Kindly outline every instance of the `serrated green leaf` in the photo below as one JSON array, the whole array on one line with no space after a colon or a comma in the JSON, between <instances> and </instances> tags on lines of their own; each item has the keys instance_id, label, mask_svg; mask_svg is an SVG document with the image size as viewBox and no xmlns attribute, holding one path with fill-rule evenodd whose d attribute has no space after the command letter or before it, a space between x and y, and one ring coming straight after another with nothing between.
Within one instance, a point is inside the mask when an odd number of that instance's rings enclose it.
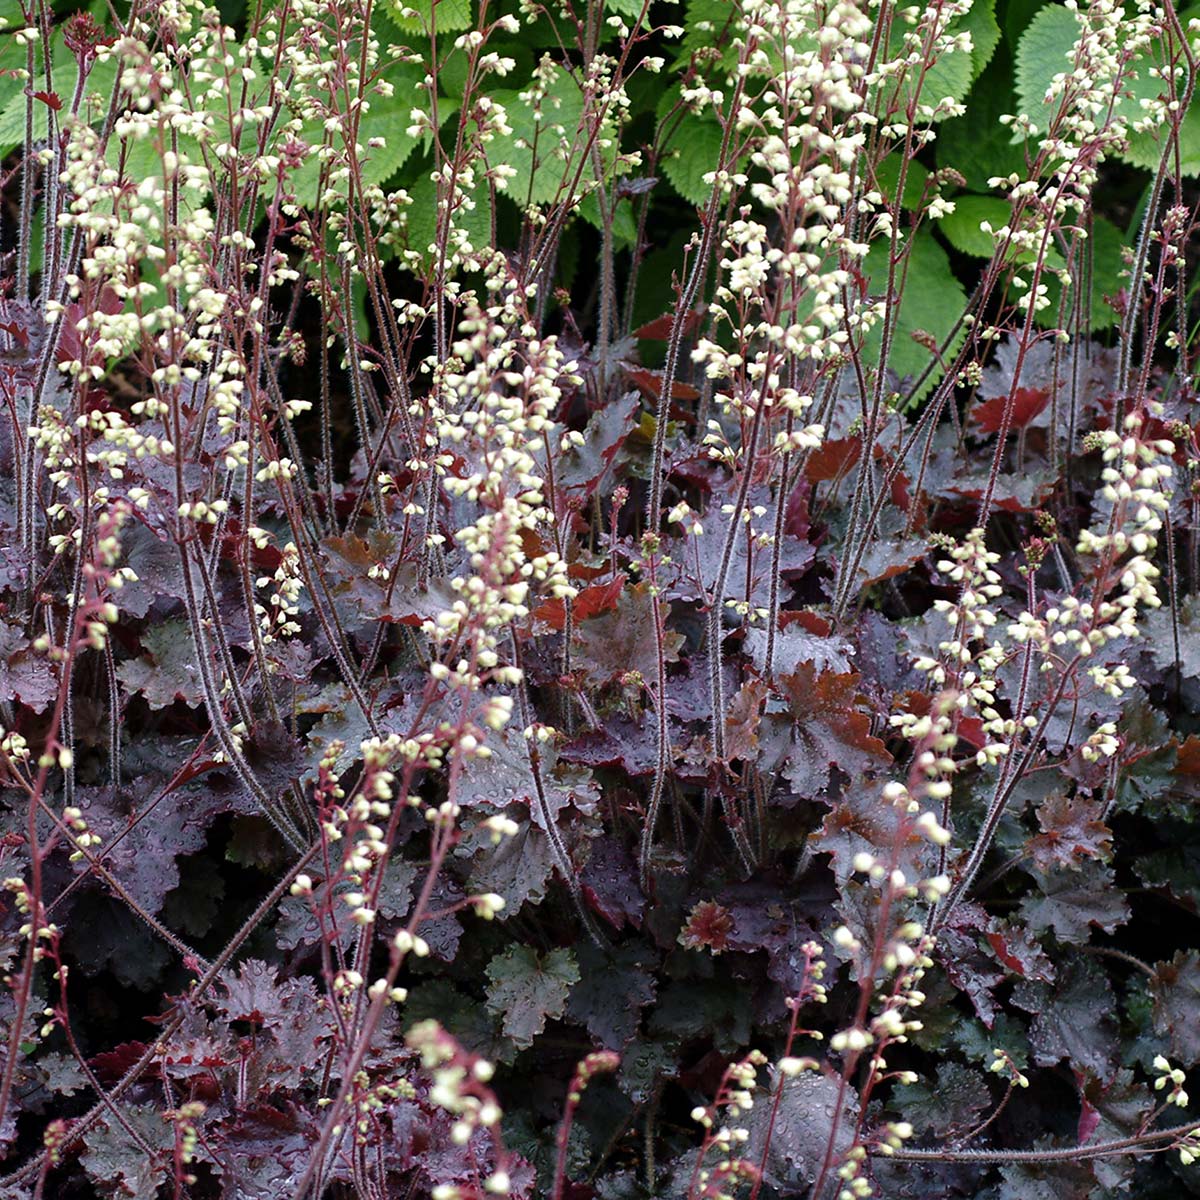
<instances>
[{"instance_id":1,"label":"serrated green leaf","mask_svg":"<svg viewBox=\"0 0 1200 1200\"><path fill-rule=\"evenodd\" d=\"M1125 87L1129 93L1118 106L1117 112L1131 122L1144 118L1141 100L1153 100L1168 94L1163 78L1150 75L1151 68L1166 68L1169 48L1167 39L1159 38L1154 40L1148 53L1140 56L1134 63L1138 78L1129 81ZM1148 170L1156 170L1169 141L1169 127L1164 123L1157 123L1153 129L1143 132L1130 132L1128 149L1119 156L1125 161ZM1181 173L1185 176L1200 175L1200 106L1193 100L1181 123L1178 146ZM1190 19L1198 15L1196 7L1179 14L1180 25L1186 30Z\"/></svg>"},{"instance_id":2,"label":"serrated green leaf","mask_svg":"<svg viewBox=\"0 0 1200 1200\"><path fill-rule=\"evenodd\" d=\"M1079 285L1090 280L1090 304L1084 316L1084 327L1090 331L1106 329L1118 324L1118 315L1105 298L1115 296L1128 283L1127 278L1123 278L1125 237L1115 225L1101 217L1093 217L1091 235L1079 250L1073 276ZM1070 326L1071 312L1061 306L1062 286L1057 276L1046 274L1045 281L1051 304L1036 315L1039 324L1045 327Z\"/></svg>"},{"instance_id":3,"label":"serrated green leaf","mask_svg":"<svg viewBox=\"0 0 1200 1200\"><path fill-rule=\"evenodd\" d=\"M907 250L907 268L903 278L901 297L887 366L902 380L907 378L914 382L934 358L932 351L912 339L913 332L923 331L933 335L940 347L945 342L966 304L966 294L951 269L948 255L929 232L920 231ZM869 279L868 290L871 295L885 295L887 287L889 245L885 238L873 245L863 264L863 273ZM867 362L877 363L882 343L882 326L878 323L867 336L865 353ZM928 376L919 393L911 397L912 402L918 401L936 382L940 375L936 370ZM901 287L901 268L897 268L896 286Z\"/></svg>"},{"instance_id":4,"label":"serrated green leaf","mask_svg":"<svg viewBox=\"0 0 1200 1200\"><path fill-rule=\"evenodd\" d=\"M416 182L407 188L412 202L404 211L408 248L427 260L437 232L437 189L428 170L422 168ZM474 248L481 249L491 241L491 220L490 199L486 181L480 181L472 195L459 202L454 211L453 222L456 229L463 231Z\"/></svg>"},{"instance_id":5,"label":"serrated green leaf","mask_svg":"<svg viewBox=\"0 0 1200 1200\"><path fill-rule=\"evenodd\" d=\"M17 69L25 69L25 51L10 38L5 38L0 48L0 152L6 154L24 142L27 100L23 81L5 73ZM79 81L77 63L65 46L60 28L51 40L53 91L65 105L57 115L60 124ZM116 61L96 62L88 75L80 110L84 114L99 115L107 107L117 75ZM36 98L33 102L33 136L35 141L44 141L48 136L50 108ZM44 71L39 66L29 88L35 93L47 91ZM34 56L40 65L40 55Z\"/></svg>"},{"instance_id":6,"label":"serrated green leaf","mask_svg":"<svg viewBox=\"0 0 1200 1200\"><path fill-rule=\"evenodd\" d=\"M547 1020L562 1017L572 987L579 981L580 975L575 955L570 949L556 949L541 958L530 946L518 945L504 954L493 957L485 970L491 985L487 988L487 1007L501 1016L501 1030L520 1049L528 1048L544 1029Z\"/></svg>"},{"instance_id":7,"label":"serrated green leaf","mask_svg":"<svg viewBox=\"0 0 1200 1200\"><path fill-rule=\"evenodd\" d=\"M739 28L737 7L728 0L689 0L679 53L672 65L672 70L687 66L694 54L708 52L719 46L722 52L719 68L726 71L732 69L737 60L737 48L732 44Z\"/></svg>"},{"instance_id":8,"label":"serrated green leaf","mask_svg":"<svg viewBox=\"0 0 1200 1200\"><path fill-rule=\"evenodd\" d=\"M618 249L632 246L636 239L636 223L631 205L626 201L618 200L612 210L612 232L615 245ZM603 229L598 196L593 192L581 199L578 210L581 217L596 229Z\"/></svg>"},{"instance_id":9,"label":"serrated green leaf","mask_svg":"<svg viewBox=\"0 0 1200 1200\"><path fill-rule=\"evenodd\" d=\"M566 162L580 137L580 123L583 111L583 98L579 86L567 72L552 66L550 82L544 97L536 102L526 92L502 89L492 93L492 100L504 107L512 134L497 135L488 147L488 161L492 164L505 163L517 173L507 184L506 194L520 206L549 203L561 198L566 184L573 177L575 168Z\"/></svg>"},{"instance_id":10,"label":"serrated green leaf","mask_svg":"<svg viewBox=\"0 0 1200 1200\"><path fill-rule=\"evenodd\" d=\"M990 259L995 249L995 243L991 234L980 228L981 222L987 221L996 230L1007 224L1011 216L1011 204L997 197L974 195L962 195L955 198L955 210L940 220L939 227L952 246L960 252L977 258Z\"/></svg>"},{"instance_id":11,"label":"serrated green leaf","mask_svg":"<svg viewBox=\"0 0 1200 1200\"><path fill-rule=\"evenodd\" d=\"M967 98L965 115L944 122L939 128L935 147L938 168L953 168L963 175L970 189L977 192L987 192L989 178L1025 172L1025 158L1023 144L1013 144L1011 130L1000 122L1000 116L1014 112L1018 106L1011 85L1011 73L1005 62L994 61L976 82Z\"/></svg>"},{"instance_id":12,"label":"serrated green leaf","mask_svg":"<svg viewBox=\"0 0 1200 1200\"><path fill-rule=\"evenodd\" d=\"M417 144L417 139L407 133L415 100L425 96L415 88L422 75L419 68L406 64L389 69L388 78L394 89L390 97L374 94L369 97L370 107L360 119L357 142L363 148L360 160L363 182L368 185L384 183L402 168ZM326 139L321 121L309 121L303 128L301 138L314 148L305 161L291 176L291 185L300 204L308 208L316 202L321 163L316 151ZM336 136L333 143L334 149L341 149L343 144ZM382 139L383 145L370 146L372 139Z\"/></svg>"},{"instance_id":13,"label":"serrated green leaf","mask_svg":"<svg viewBox=\"0 0 1200 1200\"><path fill-rule=\"evenodd\" d=\"M1044 94L1055 76L1070 69L1081 26L1072 11L1060 5L1049 5L1037 13L1022 35L1017 54L1016 89L1020 107L1043 131L1050 125L1061 103L1057 97L1047 106ZM1165 82L1150 73L1167 62L1167 46L1163 38L1154 39L1149 50L1133 59L1122 82L1123 95L1115 107L1115 114L1130 123L1145 118L1142 102L1165 94ZM1130 132L1129 147L1118 156L1136 166L1156 170L1167 141L1169 129L1165 124L1146 132ZM1180 132L1180 167L1185 176L1200 174L1200 109L1194 104L1184 116ZM1186 13L1181 18L1186 26Z\"/></svg>"},{"instance_id":14,"label":"serrated green leaf","mask_svg":"<svg viewBox=\"0 0 1200 1200\"><path fill-rule=\"evenodd\" d=\"M606 0L605 9L621 16L630 22L636 22L642 14L643 6L647 11L643 26L649 23L651 3L643 5L643 0Z\"/></svg>"},{"instance_id":15,"label":"serrated green leaf","mask_svg":"<svg viewBox=\"0 0 1200 1200\"><path fill-rule=\"evenodd\" d=\"M919 162L909 161L906 173L903 193L901 197L901 207L912 212L919 206L929 174L928 169ZM892 154L885 158L878 166L875 174L874 187L881 192L886 202L890 204L899 182L901 160L899 155Z\"/></svg>"},{"instance_id":16,"label":"serrated green leaf","mask_svg":"<svg viewBox=\"0 0 1200 1200\"><path fill-rule=\"evenodd\" d=\"M458 32L471 28L473 24L471 0L392 0L392 10L389 16L392 21L403 33L411 35L425 35L436 15L436 32L440 34ZM419 14L416 18L400 16L402 9L410 9Z\"/></svg>"},{"instance_id":17,"label":"serrated green leaf","mask_svg":"<svg viewBox=\"0 0 1200 1200\"><path fill-rule=\"evenodd\" d=\"M896 86L884 87L882 105L885 111L895 104L901 112L906 112L915 100L919 119L921 110L934 108L944 99L962 101L966 96L976 75L972 52L953 50L939 54L932 63L918 67L909 67ZM905 55L904 39L915 30L905 24L898 18L892 29L889 52L893 58ZM956 22L949 27L951 32L960 30ZM937 121L943 120L946 114L938 114Z\"/></svg>"},{"instance_id":18,"label":"serrated green leaf","mask_svg":"<svg viewBox=\"0 0 1200 1200\"><path fill-rule=\"evenodd\" d=\"M1059 4L1050 4L1038 12L1022 34L1016 56L1015 89L1020 111L1029 117L1041 131L1045 131L1059 109L1061 101L1057 98L1047 105L1044 95L1054 77L1070 69L1074 47L1079 39L1080 23L1071 11Z\"/></svg>"},{"instance_id":19,"label":"serrated green leaf","mask_svg":"<svg viewBox=\"0 0 1200 1200\"><path fill-rule=\"evenodd\" d=\"M972 40L972 79L977 78L987 67L1001 39L1002 34L995 14L996 0L974 0L970 12L957 20L953 28L957 32L970 32Z\"/></svg>"},{"instance_id":20,"label":"serrated green leaf","mask_svg":"<svg viewBox=\"0 0 1200 1200\"><path fill-rule=\"evenodd\" d=\"M681 120L662 163L662 171L676 191L693 205L700 206L707 202L712 191L712 185L704 181L704 175L715 170L719 162L724 133L716 120L686 112Z\"/></svg>"}]
</instances>

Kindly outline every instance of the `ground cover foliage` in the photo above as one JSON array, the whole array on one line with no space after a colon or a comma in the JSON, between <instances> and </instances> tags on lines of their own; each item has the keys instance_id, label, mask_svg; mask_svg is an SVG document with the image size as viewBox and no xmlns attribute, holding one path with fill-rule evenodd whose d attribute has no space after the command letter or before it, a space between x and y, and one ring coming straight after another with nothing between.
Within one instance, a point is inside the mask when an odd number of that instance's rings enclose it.
<instances>
[{"instance_id":1,"label":"ground cover foliage","mask_svg":"<svg viewBox=\"0 0 1200 1200\"><path fill-rule=\"evenodd\" d=\"M1170 3L839 0L280 0L126 0L113 6L5 0L0 45L0 724L0 1197L386 1198L895 1197L1175 1197L1199 1191L1200 1121L1186 1082L1200 1062L1200 494L1193 292L1200 112L1192 102L1200 28Z\"/></svg>"}]
</instances>

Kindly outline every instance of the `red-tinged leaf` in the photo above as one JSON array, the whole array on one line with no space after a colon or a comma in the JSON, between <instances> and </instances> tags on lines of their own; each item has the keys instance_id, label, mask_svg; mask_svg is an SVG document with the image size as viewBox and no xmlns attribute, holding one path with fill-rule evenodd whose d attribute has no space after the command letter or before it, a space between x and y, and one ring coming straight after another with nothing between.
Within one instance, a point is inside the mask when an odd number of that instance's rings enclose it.
<instances>
[{"instance_id":1,"label":"red-tinged leaf","mask_svg":"<svg viewBox=\"0 0 1200 1200\"><path fill-rule=\"evenodd\" d=\"M568 577L574 581L581 581L585 583L593 583L602 578L610 577L612 571L611 562L607 560L597 565L592 565L576 560L571 563L568 568Z\"/></svg>"},{"instance_id":2,"label":"red-tinged leaf","mask_svg":"<svg viewBox=\"0 0 1200 1200\"><path fill-rule=\"evenodd\" d=\"M592 586L581 590L573 605L573 612L577 620L587 620L616 608L621 594L626 582L626 576L620 573L608 583Z\"/></svg>"},{"instance_id":3,"label":"red-tinged leaf","mask_svg":"<svg viewBox=\"0 0 1200 1200\"><path fill-rule=\"evenodd\" d=\"M1090 1102L1085 1094L1081 1098L1081 1109L1077 1129L1076 1142L1080 1145L1086 1144L1093 1135L1100 1124L1101 1114Z\"/></svg>"},{"instance_id":4,"label":"red-tinged leaf","mask_svg":"<svg viewBox=\"0 0 1200 1200\"><path fill-rule=\"evenodd\" d=\"M910 690L897 694L895 701L896 709L919 716L928 716L932 709L932 697L926 692ZM978 750L988 741L981 720L976 717L960 717L956 730L959 740Z\"/></svg>"},{"instance_id":5,"label":"red-tinged leaf","mask_svg":"<svg viewBox=\"0 0 1200 1200\"><path fill-rule=\"evenodd\" d=\"M856 672L817 671L810 663L800 663L796 672L781 679L793 714L802 727L815 720L827 723L842 744L887 762L892 760L883 742L871 734L869 714L864 710L865 699L859 692L858 684L860 677Z\"/></svg>"},{"instance_id":6,"label":"red-tinged leaf","mask_svg":"<svg viewBox=\"0 0 1200 1200\"><path fill-rule=\"evenodd\" d=\"M660 397L662 389L662 372L641 368L626 368L626 375L635 386L656 399ZM700 392L693 385L675 379L672 384L671 400L699 400Z\"/></svg>"},{"instance_id":7,"label":"red-tinged leaf","mask_svg":"<svg viewBox=\"0 0 1200 1200\"><path fill-rule=\"evenodd\" d=\"M986 744L988 739L984 730L982 721L976 717L962 717L959 722L957 730L960 741L964 742L978 750Z\"/></svg>"},{"instance_id":8,"label":"red-tinged leaf","mask_svg":"<svg viewBox=\"0 0 1200 1200\"><path fill-rule=\"evenodd\" d=\"M38 91L32 94L33 98L39 101L54 112L60 111L63 107L63 100L56 92Z\"/></svg>"},{"instance_id":9,"label":"red-tinged leaf","mask_svg":"<svg viewBox=\"0 0 1200 1200\"><path fill-rule=\"evenodd\" d=\"M792 800L826 800L832 772L835 767L842 773L856 779L886 765L891 760L882 744L868 735L869 723L864 713L846 712L838 716L813 719L798 717L794 727L794 742L784 768L784 775L790 784Z\"/></svg>"},{"instance_id":10,"label":"red-tinged leaf","mask_svg":"<svg viewBox=\"0 0 1200 1200\"><path fill-rule=\"evenodd\" d=\"M1200 738L1191 733L1179 747L1174 771L1177 775L1194 778L1200 775Z\"/></svg>"},{"instance_id":11,"label":"red-tinged leaf","mask_svg":"<svg viewBox=\"0 0 1200 1200\"><path fill-rule=\"evenodd\" d=\"M1049 402L1050 392L1040 388L1027 388L1017 387L1011 396L1001 396L978 403L972 411L972 419L982 433L996 433L1002 428L1005 410L1011 403L1012 411L1009 423L1010 430L1016 431L1026 428L1039 416Z\"/></svg>"},{"instance_id":12,"label":"red-tinged leaf","mask_svg":"<svg viewBox=\"0 0 1200 1200\"><path fill-rule=\"evenodd\" d=\"M817 613L806 610L789 610L780 612L779 619L780 630L785 629L792 624L798 624L809 633L819 637L828 637L832 631L833 626L829 620Z\"/></svg>"},{"instance_id":13,"label":"red-tinged leaf","mask_svg":"<svg viewBox=\"0 0 1200 1200\"><path fill-rule=\"evenodd\" d=\"M657 670L658 642L654 625L651 597L644 583L622 591L615 609L576 626L576 662L581 670L586 670L589 681L594 684L604 683L630 672L638 672L644 680L654 678ZM663 639L666 661L677 661L684 638L668 626ZM669 623L669 606L662 605L663 621Z\"/></svg>"},{"instance_id":14,"label":"red-tinged leaf","mask_svg":"<svg viewBox=\"0 0 1200 1200\"><path fill-rule=\"evenodd\" d=\"M998 1001L993 991L1006 980L1004 974L981 947L979 935L991 922L981 906L973 902L960 904L939 937L937 955L951 983L968 997L980 1020L989 1030L995 1026Z\"/></svg>"},{"instance_id":15,"label":"red-tinged leaf","mask_svg":"<svg viewBox=\"0 0 1200 1200\"><path fill-rule=\"evenodd\" d=\"M725 719L726 747L726 760L742 759L749 760L753 758L758 746L758 731L761 720L762 706L768 694L768 685L760 679L751 679L741 687L730 703Z\"/></svg>"},{"instance_id":16,"label":"red-tinged leaf","mask_svg":"<svg viewBox=\"0 0 1200 1200\"><path fill-rule=\"evenodd\" d=\"M806 541L809 540L812 529L809 501L812 488L808 480L802 477L797 483L788 500L783 527L786 533Z\"/></svg>"},{"instance_id":17,"label":"red-tinged leaf","mask_svg":"<svg viewBox=\"0 0 1200 1200\"><path fill-rule=\"evenodd\" d=\"M824 442L821 447L811 453L805 466L805 476L810 483L835 480L856 464L861 454L862 448L861 436L835 439Z\"/></svg>"},{"instance_id":18,"label":"red-tinged leaf","mask_svg":"<svg viewBox=\"0 0 1200 1200\"><path fill-rule=\"evenodd\" d=\"M988 942L999 961L1010 970L1023 977L1025 973L1024 966L1020 959L1010 953L1003 935L999 933L993 932L986 935Z\"/></svg>"},{"instance_id":19,"label":"red-tinged leaf","mask_svg":"<svg viewBox=\"0 0 1200 1200\"><path fill-rule=\"evenodd\" d=\"M1054 964L1028 931L1002 922L997 922L986 934L986 939L998 961L1011 972L1021 978L1052 982L1056 974Z\"/></svg>"},{"instance_id":20,"label":"red-tinged leaf","mask_svg":"<svg viewBox=\"0 0 1200 1200\"><path fill-rule=\"evenodd\" d=\"M14 339L21 348L28 346L29 342L29 334L26 326L18 322L0 321L0 331Z\"/></svg>"},{"instance_id":21,"label":"red-tinged leaf","mask_svg":"<svg viewBox=\"0 0 1200 1200\"><path fill-rule=\"evenodd\" d=\"M666 340L670 337L676 318L676 313L667 313L651 321L634 331L634 337L645 340ZM703 309L694 309L688 313L684 319L682 332L684 336L688 336L695 330L703 316Z\"/></svg>"},{"instance_id":22,"label":"red-tinged leaf","mask_svg":"<svg viewBox=\"0 0 1200 1200\"><path fill-rule=\"evenodd\" d=\"M728 947L728 940L734 928L734 920L728 910L721 905L710 901L705 901L696 904L691 910L678 938L679 944L688 949L708 949L717 955Z\"/></svg>"},{"instance_id":23,"label":"red-tinged leaf","mask_svg":"<svg viewBox=\"0 0 1200 1200\"><path fill-rule=\"evenodd\" d=\"M572 605L572 615L574 621L585 621L616 609L627 578L621 574L606 583L595 585L581 589ZM553 598L535 608L533 615L556 631L561 631L565 624L565 605L563 599Z\"/></svg>"},{"instance_id":24,"label":"red-tinged leaf","mask_svg":"<svg viewBox=\"0 0 1200 1200\"><path fill-rule=\"evenodd\" d=\"M138 1041L132 1041L119 1044L110 1050L98 1053L89 1059L89 1064L103 1082L114 1082L118 1080L141 1059L147 1048L145 1043ZM157 1073L158 1067L152 1064L147 1073L151 1077Z\"/></svg>"}]
</instances>

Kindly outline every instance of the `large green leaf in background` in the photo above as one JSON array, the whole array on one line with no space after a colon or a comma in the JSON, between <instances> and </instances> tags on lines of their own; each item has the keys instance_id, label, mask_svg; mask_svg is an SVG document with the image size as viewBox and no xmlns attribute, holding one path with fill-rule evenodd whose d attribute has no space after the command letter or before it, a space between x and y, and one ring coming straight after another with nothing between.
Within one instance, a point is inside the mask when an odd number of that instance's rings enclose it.
<instances>
[{"instance_id":1,"label":"large green leaf in background","mask_svg":"<svg viewBox=\"0 0 1200 1200\"><path fill-rule=\"evenodd\" d=\"M1119 317L1105 298L1113 296L1129 283L1122 275L1126 268L1123 255L1126 240L1122 231L1106 219L1097 216L1092 219L1090 237L1080 247L1076 255L1077 263L1074 270L1074 286L1082 286L1090 279L1090 304L1084 315L1084 327L1091 331L1106 329L1117 324ZM1071 318L1069 308L1060 315L1061 285L1056 277L1048 276L1046 282L1051 305L1037 314L1038 323L1045 327L1070 326Z\"/></svg>"},{"instance_id":2,"label":"large green leaf in background","mask_svg":"<svg viewBox=\"0 0 1200 1200\"><path fill-rule=\"evenodd\" d=\"M990 62L1002 36L995 14L996 0L974 0L970 11L953 25L954 31L968 31L971 35L973 48L971 54L973 79L981 75Z\"/></svg>"},{"instance_id":3,"label":"large green leaf in background","mask_svg":"<svg viewBox=\"0 0 1200 1200\"><path fill-rule=\"evenodd\" d=\"M505 163L518 172L508 183L507 194L520 205L550 203L565 196L564 183L574 176L575 162L568 169L565 157L577 140L583 143L580 122L583 111L583 97L578 83L568 72L556 66L551 69L552 79L546 94L538 103L529 98L529 89L502 89L491 93L493 100L504 106L512 134L497 136L489 145L488 158L493 163Z\"/></svg>"},{"instance_id":4,"label":"large green leaf in background","mask_svg":"<svg viewBox=\"0 0 1200 1200\"><path fill-rule=\"evenodd\" d=\"M915 235L908 250L907 273L903 280L898 266L896 280L898 288L903 281L903 289L887 366L902 380L908 377L913 383L934 358L931 351L911 338L919 330L932 334L940 345L944 343L966 306L966 294L951 269L949 257L930 232L922 230ZM887 292L889 247L887 239L881 239L873 245L864 262L863 273L868 279L868 294L883 297ZM866 339L865 362L877 364L882 342L882 323L871 330ZM941 376L938 368L911 399L914 403L922 398ZM955 338L956 345L965 334L965 326ZM953 345L946 357L955 350Z\"/></svg>"},{"instance_id":5,"label":"large green leaf in background","mask_svg":"<svg viewBox=\"0 0 1200 1200\"><path fill-rule=\"evenodd\" d=\"M409 248L418 252L425 259L428 254L428 249L436 237L437 208L436 187L432 178L432 165L429 159L422 159L417 178L407 188L413 203L404 210ZM470 198L474 205L472 209L459 204L454 213L454 227L465 231L473 247L478 250L488 246L491 235L491 215L489 190L486 181L480 180Z\"/></svg>"},{"instance_id":6,"label":"large green leaf in background","mask_svg":"<svg viewBox=\"0 0 1200 1200\"><path fill-rule=\"evenodd\" d=\"M27 104L23 81L6 73L13 70L26 68L26 51L11 36L0 39L0 153L7 154L24 141ZM60 27L51 38L51 48L53 92L62 103L63 111L69 106L78 81L77 63L65 45ZM83 110L100 116L107 108L117 73L115 59L93 65L87 79ZM34 141L43 141L47 138L50 107L36 98L33 103ZM38 65L30 86L34 94L47 91L39 46L34 54Z\"/></svg>"},{"instance_id":7,"label":"large green leaf in background","mask_svg":"<svg viewBox=\"0 0 1200 1200\"><path fill-rule=\"evenodd\" d=\"M1012 212L1010 202L999 197L966 194L955 197L955 210L940 221L939 228L953 247L961 253L977 258L988 259L992 257L995 247L993 236L980 228L981 222L987 221L993 229L998 229L1008 224Z\"/></svg>"},{"instance_id":8,"label":"large green leaf in background","mask_svg":"<svg viewBox=\"0 0 1200 1200\"><path fill-rule=\"evenodd\" d=\"M410 35L424 35L436 16L436 34L455 33L471 28L473 21L471 0L393 0L390 18L403 33ZM414 18L400 16L400 9L412 9L420 15Z\"/></svg>"},{"instance_id":9,"label":"large green leaf in background","mask_svg":"<svg viewBox=\"0 0 1200 1200\"><path fill-rule=\"evenodd\" d=\"M915 159L908 162L903 193L900 198L902 208L914 212L921 203L929 173L928 169ZM901 159L900 154L894 153L887 157L877 166L872 186L881 193L886 203L891 204L899 182Z\"/></svg>"},{"instance_id":10,"label":"large green leaf in background","mask_svg":"<svg viewBox=\"0 0 1200 1200\"><path fill-rule=\"evenodd\" d=\"M886 82L882 88L884 95L882 102L885 109L895 105L901 113L905 112L915 98L920 107L934 107L946 97L960 102L966 97L976 73L973 52L956 50L939 55L927 69L909 67L896 86ZM904 36L915 31L904 24L899 12L892 28L890 44L890 56L898 59L904 52ZM954 32L965 28L954 21L950 27ZM969 20L970 14L958 20ZM945 120L944 115L938 115L938 120ZM924 123L919 116L918 123ZM919 13L920 9L910 10Z\"/></svg>"},{"instance_id":11,"label":"large green leaf in background","mask_svg":"<svg viewBox=\"0 0 1200 1200\"><path fill-rule=\"evenodd\" d=\"M369 95L370 108L360 119L357 142L363 147L361 167L364 182L368 185L383 183L400 169L418 143L418 139L405 132L411 123L410 113L417 101L425 107L427 93L416 89L425 72L421 67L403 63L389 68L387 78L394 86L393 96ZM309 207L315 203L321 164L315 148L321 146L325 137L321 120L306 123L302 136L315 150L292 176L292 185L300 204ZM384 145L371 147L369 140L382 137ZM334 141L334 148L341 150L340 142Z\"/></svg>"},{"instance_id":12,"label":"large green leaf in background","mask_svg":"<svg viewBox=\"0 0 1200 1200\"><path fill-rule=\"evenodd\" d=\"M1083 316L1084 328L1092 332L1116 324L1116 314L1105 298L1113 296L1125 283L1122 277L1124 237L1119 229L1107 220L1096 216L1092 221L1091 236L1079 247L1074 274L1076 287L1090 281L1090 304ZM987 221L995 230L1003 227L1011 219L1011 204L1001 197L964 194L955 198L955 210L939 222L939 229L955 250L975 258L990 259L995 248L992 236L980 228L981 222ZM1047 272L1043 278L1052 304L1035 315L1036 322L1043 327L1072 326L1070 309L1061 309L1062 286L1057 276ZM1062 268L1066 263L1056 241L1047 254L1047 263L1052 270ZM1030 261L1032 252L1025 252L1019 261Z\"/></svg>"},{"instance_id":13,"label":"large green leaf in background","mask_svg":"<svg viewBox=\"0 0 1200 1200\"><path fill-rule=\"evenodd\" d=\"M692 204L698 206L706 204L712 192L712 186L704 181L704 175L715 170L719 162L723 136L722 128L714 118L684 113L672 138L661 165L663 173L677 192Z\"/></svg>"},{"instance_id":14,"label":"large green leaf in background","mask_svg":"<svg viewBox=\"0 0 1200 1200\"><path fill-rule=\"evenodd\" d=\"M1011 68L1007 61L998 59L991 63L974 85L966 103L966 114L940 124L935 147L938 167L954 168L964 176L970 189L977 192L988 191L988 180L993 177L1025 172L1025 157L1023 145L1013 145L1011 130L1000 122L999 117L1016 111L1017 103L1011 88Z\"/></svg>"},{"instance_id":15,"label":"large green leaf in background","mask_svg":"<svg viewBox=\"0 0 1200 1200\"><path fill-rule=\"evenodd\" d=\"M1072 11L1061 5L1051 4L1040 10L1023 32L1017 52L1016 90L1019 107L1044 131L1057 113L1061 100L1056 98L1049 106L1045 102L1045 94L1054 77L1071 69L1073 48L1078 40L1081 26ZM1135 59L1131 69L1137 78L1126 78L1125 91L1129 93L1118 103L1116 111L1130 122L1145 116L1139 101L1156 98L1165 91L1163 81L1150 75L1150 70L1166 61L1166 47L1159 38L1148 52ZM1151 132L1131 133L1129 148L1119 156L1135 166L1156 170L1166 142L1166 126L1162 126ZM1181 169L1184 175L1200 175L1200 110L1194 101L1182 124L1180 142ZM1180 15L1180 22L1186 28L1190 13Z\"/></svg>"}]
</instances>

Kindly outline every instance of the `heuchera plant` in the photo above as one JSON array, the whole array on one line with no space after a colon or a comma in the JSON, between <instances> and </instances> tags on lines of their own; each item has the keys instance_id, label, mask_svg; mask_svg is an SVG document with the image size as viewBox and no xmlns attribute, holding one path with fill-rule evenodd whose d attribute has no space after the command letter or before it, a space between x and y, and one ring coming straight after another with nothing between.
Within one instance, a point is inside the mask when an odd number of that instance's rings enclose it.
<instances>
[{"instance_id":1,"label":"heuchera plant","mask_svg":"<svg viewBox=\"0 0 1200 1200\"><path fill-rule=\"evenodd\" d=\"M1200 24L1168 1L937 0L904 8L886 0L96 0L0 2L0 958L0 1198L533 1200L1173 1197L1197 1192L1200 1122L1186 1088L1200 1055L1200 463L1194 294Z\"/></svg>"}]
</instances>

